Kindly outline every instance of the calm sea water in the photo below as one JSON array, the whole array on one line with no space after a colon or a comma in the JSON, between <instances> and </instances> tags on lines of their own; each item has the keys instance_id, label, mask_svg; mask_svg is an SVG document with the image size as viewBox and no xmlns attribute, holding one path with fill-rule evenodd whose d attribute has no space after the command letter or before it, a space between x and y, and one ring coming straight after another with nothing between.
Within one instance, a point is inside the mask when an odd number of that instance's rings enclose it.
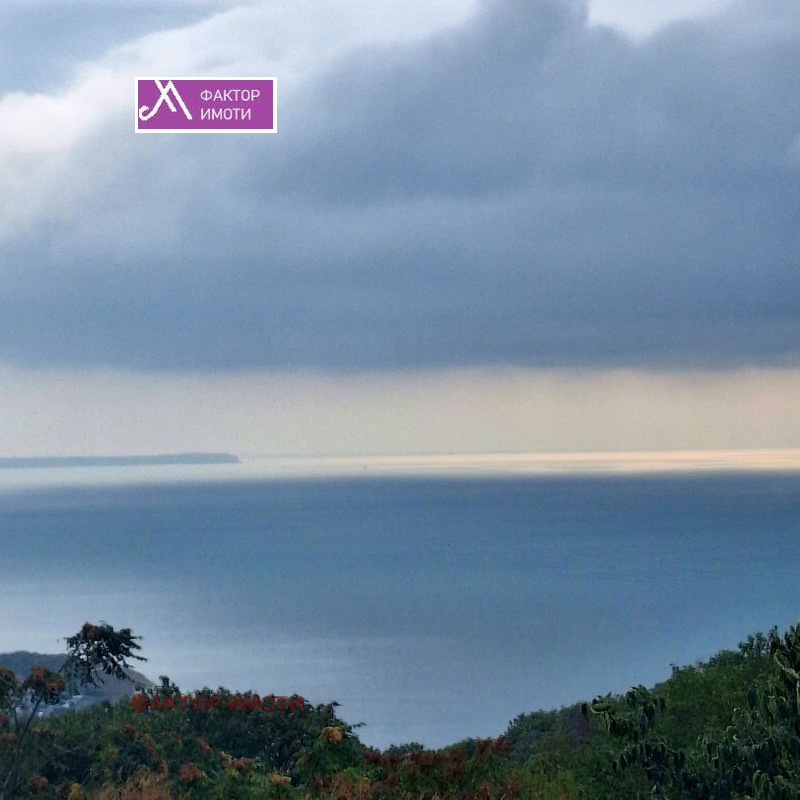
<instances>
[{"instance_id":1,"label":"calm sea water","mask_svg":"<svg viewBox=\"0 0 800 800\"><path fill-rule=\"evenodd\" d=\"M0 650L29 649L56 651L85 620L102 620L140 633L149 677L167 674L187 691L206 686L280 694L300 693L315 702L338 700L344 720L363 723L362 740L380 746L414 740L437 747L467 736L499 735L517 713L566 704L668 677L671 663L683 664L735 645L750 632L792 624L800 614L800 474L666 476L662 477L438 478L367 478L0 490Z\"/></svg>"}]
</instances>

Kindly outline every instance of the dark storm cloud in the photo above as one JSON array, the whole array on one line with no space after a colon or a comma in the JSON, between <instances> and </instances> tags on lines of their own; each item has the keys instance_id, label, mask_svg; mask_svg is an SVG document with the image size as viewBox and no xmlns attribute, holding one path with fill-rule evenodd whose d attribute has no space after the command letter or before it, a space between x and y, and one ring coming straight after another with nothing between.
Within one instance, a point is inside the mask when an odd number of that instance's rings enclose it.
<instances>
[{"instance_id":1,"label":"dark storm cloud","mask_svg":"<svg viewBox=\"0 0 800 800\"><path fill-rule=\"evenodd\" d=\"M553 0L493 0L469 23L419 44L360 50L281 104L275 137L141 137L104 191L31 237L10 242L4 249L5 288L0 291L0 358L23 362L88 363L140 368L332 367L348 369L476 364L709 366L795 362L800 351L800 133L800 8L786 2L752 2L721 21L676 24L638 45L605 28L588 28L581 5ZM76 155L76 163L110 146L130 146L111 128Z\"/></svg>"}]
</instances>

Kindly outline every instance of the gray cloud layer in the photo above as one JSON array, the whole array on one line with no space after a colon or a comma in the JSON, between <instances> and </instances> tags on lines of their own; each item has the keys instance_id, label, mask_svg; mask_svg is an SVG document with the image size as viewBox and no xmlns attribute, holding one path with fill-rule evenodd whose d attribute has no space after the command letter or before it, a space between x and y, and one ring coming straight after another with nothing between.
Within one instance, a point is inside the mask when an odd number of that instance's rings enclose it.
<instances>
[{"instance_id":1,"label":"gray cloud layer","mask_svg":"<svg viewBox=\"0 0 800 800\"><path fill-rule=\"evenodd\" d=\"M8 91L28 91L47 92L63 86L72 76L76 65L99 58L115 45L123 44L136 36L144 35L156 30L189 24L202 18L214 0L208 0L202 5L186 5L174 0L168 5L147 0L123 4L116 0L82 0L70 3L42 0L8 0L0 21L0 93Z\"/></svg>"},{"instance_id":2,"label":"gray cloud layer","mask_svg":"<svg viewBox=\"0 0 800 800\"><path fill-rule=\"evenodd\" d=\"M277 136L134 137L130 119L115 119L73 148L48 217L0 247L0 359L23 364L106 365L142 369L272 367L387 368L475 364L708 366L797 362L800 349L800 8L794 0L747 2L714 21L675 24L637 45L609 29L588 27L583 6L557 0L492 0L468 23L419 43L356 51L281 102Z\"/></svg>"}]
</instances>

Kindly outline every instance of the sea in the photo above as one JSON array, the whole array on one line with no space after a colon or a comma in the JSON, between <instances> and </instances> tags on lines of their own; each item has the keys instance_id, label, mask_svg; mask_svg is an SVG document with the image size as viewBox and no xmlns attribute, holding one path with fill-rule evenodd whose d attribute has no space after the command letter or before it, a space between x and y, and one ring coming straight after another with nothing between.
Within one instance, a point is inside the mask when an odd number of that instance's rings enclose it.
<instances>
[{"instance_id":1,"label":"sea","mask_svg":"<svg viewBox=\"0 0 800 800\"><path fill-rule=\"evenodd\" d=\"M167 674L185 693L205 687L281 695L298 694L315 703L339 702L337 711L367 744L380 747L414 741L435 748L469 737L499 736L519 713L555 708L667 679L672 669L732 648L753 632L794 625L800 613L800 471L513 475L406 474L274 475L245 469L224 474L193 466L144 470L21 470L0 477L0 650L64 651L63 639L89 620L133 629L148 660L136 666L152 679Z\"/></svg>"}]
</instances>

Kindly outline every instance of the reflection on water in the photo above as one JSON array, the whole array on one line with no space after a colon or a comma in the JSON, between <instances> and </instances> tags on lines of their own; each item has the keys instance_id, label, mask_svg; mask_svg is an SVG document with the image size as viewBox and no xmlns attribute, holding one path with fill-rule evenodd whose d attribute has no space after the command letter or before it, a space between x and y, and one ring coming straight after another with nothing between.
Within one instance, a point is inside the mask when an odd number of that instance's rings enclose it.
<instances>
[{"instance_id":1,"label":"reflection on water","mask_svg":"<svg viewBox=\"0 0 800 800\"><path fill-rule=\"evenodd\" d=\"M0 469L0 490L11 489L101 485L120 486L154 483L178 483L307 478L416 476L483 477L670 474L719 472L800 472L800 449L767 449L758 450L592 453L510 454L318 457L249 457L236 464L162 465L111 467L54 467L46 469Z\"/></svg>"}]
</instances>

